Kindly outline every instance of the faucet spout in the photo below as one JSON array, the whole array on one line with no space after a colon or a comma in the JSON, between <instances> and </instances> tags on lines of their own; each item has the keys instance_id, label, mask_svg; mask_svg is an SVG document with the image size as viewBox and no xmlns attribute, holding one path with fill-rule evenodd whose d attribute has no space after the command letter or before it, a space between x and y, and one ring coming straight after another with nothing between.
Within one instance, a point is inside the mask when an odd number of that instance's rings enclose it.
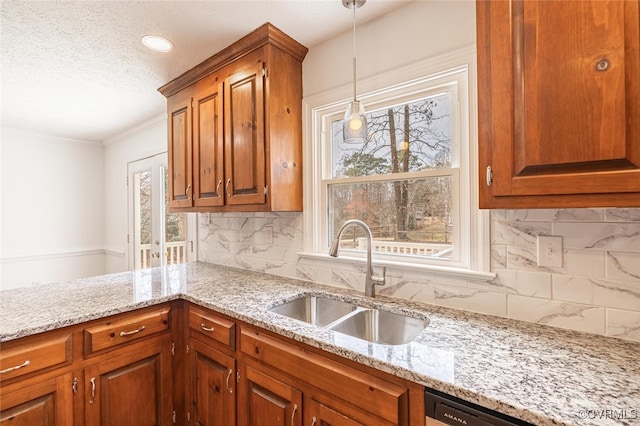
<instances>
[{"instance_id":1,"label":"faucet spout","mask_svg":"<svg viewBox=\"0 0 640 426\"><path fill-rule=\"evenodd\" d=\"M358 226L364 230L367 243L367 270L365 282L365 296L371 297L375 297L375 285L385 285L386 267L383 267L383 272L381 277L375 275L373 270L372 259L372 234L370 229L363 220L351 219L344 223L339 230L336 238L333 242L329 251L329 255L333 257L338 257L340 240L343 233L348 226Z\"/></svg>"}]
</instances>

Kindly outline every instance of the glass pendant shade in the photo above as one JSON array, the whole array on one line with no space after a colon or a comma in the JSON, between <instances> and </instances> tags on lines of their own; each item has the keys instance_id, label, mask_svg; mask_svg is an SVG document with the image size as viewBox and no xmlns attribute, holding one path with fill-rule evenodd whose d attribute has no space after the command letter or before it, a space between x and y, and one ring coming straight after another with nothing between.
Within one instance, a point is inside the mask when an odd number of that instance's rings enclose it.
<instances>
[{"instance_id":1,"label":"glass pendant shade","mask_svg":"<svg viewBox=\"0 0 640 426\"><path fill-rule=\"evenodd\" d=\"M358 101L354 100L348 104L343 121L343 135L345 143L362 144L366 143L367 133L367 119L363 105Z\"/></svg>"}]
</instances>

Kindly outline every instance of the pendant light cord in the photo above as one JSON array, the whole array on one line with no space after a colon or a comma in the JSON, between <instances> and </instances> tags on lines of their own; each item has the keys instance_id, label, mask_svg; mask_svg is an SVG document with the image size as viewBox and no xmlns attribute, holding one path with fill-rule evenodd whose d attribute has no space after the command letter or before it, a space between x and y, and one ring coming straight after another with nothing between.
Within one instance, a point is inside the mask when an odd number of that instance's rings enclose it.
<instances>
[{"instance_id":1,"label":"pendant light cord","mask_svg":"<svg viewBox=\"0 0 640 426\"><path fill-rule=\"evenodd\" d=\"M355 0L352 1L353 9L353 98L354 102L357 101L356 96L356 8L357 8Z\"/></svg>"}]
</instances>

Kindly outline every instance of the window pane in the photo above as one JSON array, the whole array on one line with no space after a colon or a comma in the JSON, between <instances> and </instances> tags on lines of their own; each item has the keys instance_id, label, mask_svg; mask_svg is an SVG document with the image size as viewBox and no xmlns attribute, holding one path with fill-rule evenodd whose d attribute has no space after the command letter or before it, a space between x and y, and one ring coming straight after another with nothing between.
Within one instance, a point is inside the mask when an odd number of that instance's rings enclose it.
<instances>
[{"instance_id":1,"label":"window pane","mask_svg":"<svg viewBox=\"0 0 640 426\"><path fill-rule=\"evenodd\" d=\"M186 213L170 213L168 210L168 170L166 166L162 168L164 188L165 236L165 256L167 264L174 264L187 262L185 256L187 247L186 232L187 217Z\"/></svg>"},{"instance_id":2,"label":"window pane","mask_svg":"<svg viewBox=\"0 0 640 426\"><path fill-rule=\"evenodd\" d=\"M436 257L447 260L458 260L453 249L455 242L452 217L452 207L453 180L451 176L418 179L346 184L332 184L328 186L330 213L329 235L330 241L334 240L340 227L347 219L362 219L371 229L374 241L374 251L387 253L425 257ZM352 227L342 236L341 247L364 250L366 246L364 240L358 240L364 236L360 228Z\"/></svg>"},{"instance_id":3,"label":"window pane","mask_svg":"<svg viewBox=\"0 0 640 426\"><path fill-rule=\"evenodd\" d=\"M134 251L136 254L134 257L134 269L141 269L151 267L152 212L151 207L151 172L148 170L133 174L134 194Z\"/></svg>"},{"instance_id":4,"label":"window pane","mask_svg":"<svg viewBox=\"0 0 640 426\"><path fill-rule=\"evenodd\" d=\"M417 171L451 166L451 115L450 111L451 99L449 92L439 95L367 113L368 123L368 137L364 144L348 144L343 142L342 127L343 120L332 121L332 174L334 178L347 176L352 177Z\"/></svg>"}]
</instances>

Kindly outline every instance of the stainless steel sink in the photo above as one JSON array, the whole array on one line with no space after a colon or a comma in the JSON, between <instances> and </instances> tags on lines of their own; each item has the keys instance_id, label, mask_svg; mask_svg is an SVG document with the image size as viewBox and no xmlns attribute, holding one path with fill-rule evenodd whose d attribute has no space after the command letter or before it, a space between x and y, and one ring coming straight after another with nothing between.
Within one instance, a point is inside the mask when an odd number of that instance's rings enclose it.
<instances>
[{"instance_id":1,"label":"stainless steel sink","mask_svg":"<svg viewBox=\"0 0 640 426\"><path fill-rule=\"evenodd\" d=\"M429 324L428 320L382 310L364 307L351 303L321 296L307 295L274 307L270 309L272 312L337 332L374 343L389 345L399 345L407 343L415 339Z\"/></svg>"},{"instance_id":2,"label":"stainless steel sink","mask_svg":"<svg viewBox=\"0 0 640 426\"><path fill-rule=\"evenodd\" d=\"M355 310L356 306L350 303L319 296L305 296L272 308L271 311L285 316L309 323L314 325L323 326L329 325L338 319Z\"/></svg>"},{"instance_id":3,"label":"stainless steel sink","mask_svg":"<svg viewBox=\"0 0 640 426\"><path fill-rule=\"evenodd\" d=\"M399 345L407 343L415 339L428 325L428 320L416 318L404 315L381 310L363 308L356 313L346 317L341 321L333 326L331 329L338 332L375 343L390 345Z\"/></svg>"}]
</instances>

